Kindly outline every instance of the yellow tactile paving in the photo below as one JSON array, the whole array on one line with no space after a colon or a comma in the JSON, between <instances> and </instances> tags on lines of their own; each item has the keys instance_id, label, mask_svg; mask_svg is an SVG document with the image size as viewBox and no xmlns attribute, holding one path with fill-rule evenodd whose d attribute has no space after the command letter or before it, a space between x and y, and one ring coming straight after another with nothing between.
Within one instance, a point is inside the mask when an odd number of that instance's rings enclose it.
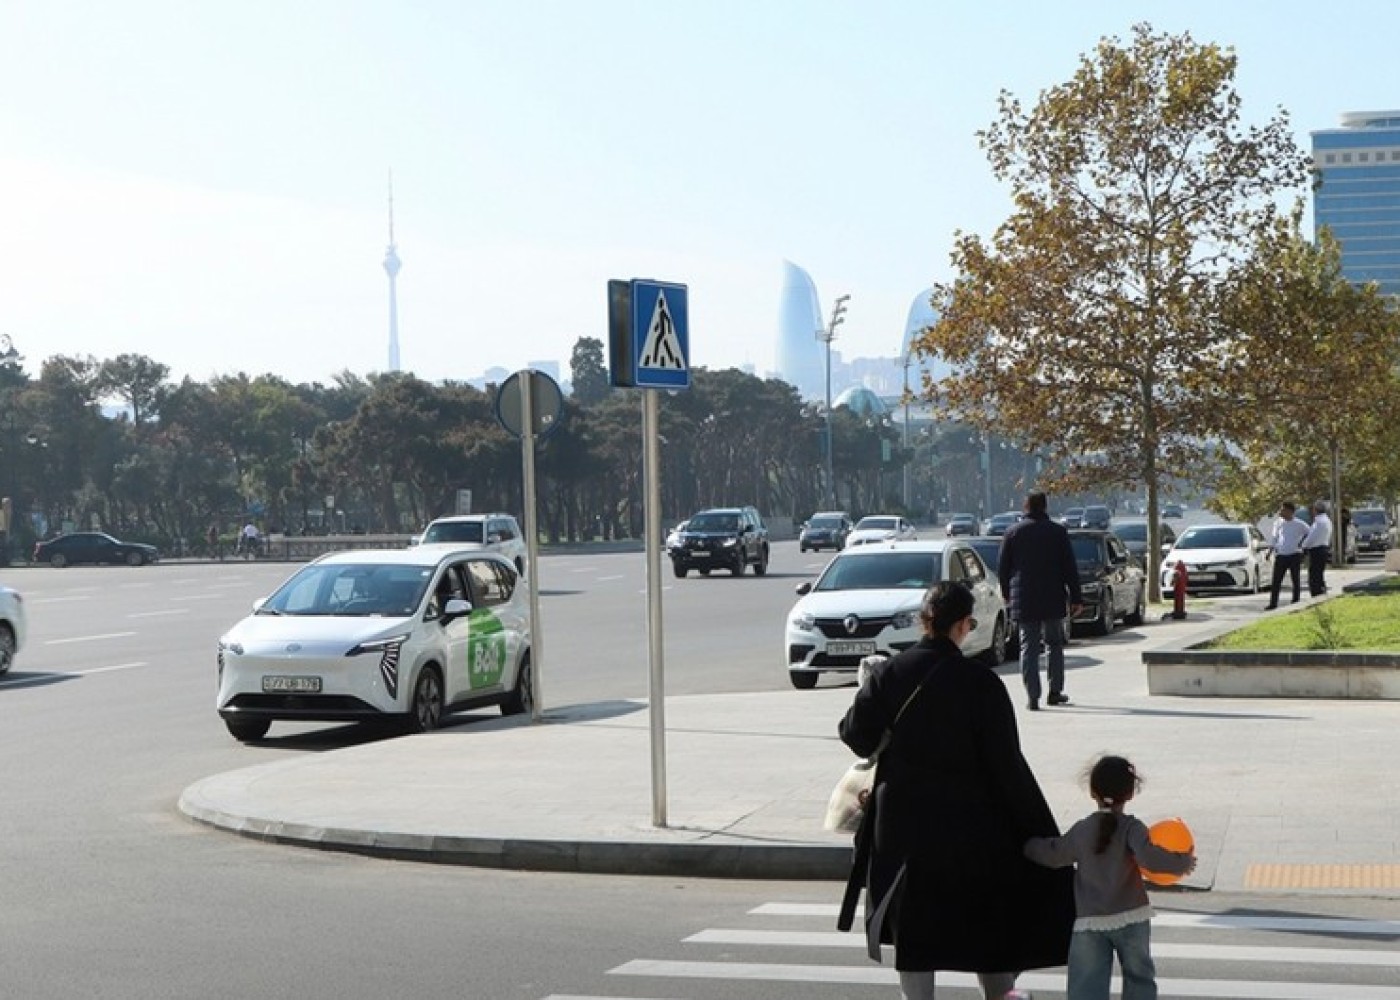
<instances>
[{"instance_id":1,"label":"yellow tactile paving","mask_svg":"<svg viewBox=\"0 0 1400 1000\"><path fill-rule=\"evenodd\" d=\"M1255 864L1248 866L1244 879L1245 887L1251 889L1355 889L1400 888L1400 864L1377 863L1373 864Z\"/></svg>"}]
</instances>

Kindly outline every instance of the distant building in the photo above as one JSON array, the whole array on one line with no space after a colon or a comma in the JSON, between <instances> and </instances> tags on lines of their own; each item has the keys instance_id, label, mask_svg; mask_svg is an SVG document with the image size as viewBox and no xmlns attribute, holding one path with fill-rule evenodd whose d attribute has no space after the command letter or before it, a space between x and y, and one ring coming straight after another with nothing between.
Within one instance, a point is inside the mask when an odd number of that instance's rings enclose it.
<instances>
[{"instance_id":1,"label":"distant building","mask_svg":"<svg viewBox=\"0 0 1400 1000\"><path fill-rule=\"evenodd\" d=\"M789 261L784 261L784 278L779 307L776 365L780 377L797 388L803 398L824 400L826 388L826 345L816 336L825 326L815 285L807 271ZM838 391L833 380L833 392Z\"/></svg>"},{"instance_id":2,"label":"distant building","mask_svg":"<svg viewBox=\"0 0 1400 1000\"><path fill-rule=\"evenodd\" d=\"M1314 200L1314 228L1328 227L1340 245L1342 268L1345 279L1357 284L1375 282L1383 294L1400 295L1400 110L1343 113L1340 128L1312 131L1313 159L1318 178Z\"/></svg>"}]
</instances>

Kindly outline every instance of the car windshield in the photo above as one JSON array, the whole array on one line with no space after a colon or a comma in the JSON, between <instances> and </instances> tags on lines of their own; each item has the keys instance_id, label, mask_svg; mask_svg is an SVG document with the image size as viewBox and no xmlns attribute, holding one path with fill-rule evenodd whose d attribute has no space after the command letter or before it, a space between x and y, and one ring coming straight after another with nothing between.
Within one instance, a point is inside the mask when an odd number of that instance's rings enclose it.
<instances>
[{"instance_id":1,"label":"car windshield","mask_svg":"<svg viewBox=\"0 0 1400 1000\"><path fill-rule=\"evenodd\" d=\"M815 529L829 530L839 528L842 520L838 517L826 516L828 517L815 517L811 519L808 526Z\"/></svg>"},{"instance_id":2,"label":"car windshield","mask_svg":"<svg viewBox=\"0 0 1400 1000\"><path fill-rule=\"evenodd\" d=\"M259 607L257 614L366 617L409 617L417 609L433 571L428 567L364 563L307 565L285 583Z\"/></svg>"},{"instance_id":3,"label":"car windshield","mask_svg":"<svg viewBox=\"0 0 1400 1000\"><path fill-rule=\"evenodd\" d=\"M1235 527L1207 527L1189 530L1179 537L1175 544L1178 549L1237 548L1247 547L1246 530Z\"/></svg>"},{"instance_id":4,"label":"car windshield","mask_svg":"<svg viewBox=\"0 0 1400 1000\"><path fill-rule=\"evenodd\" d=\"M1019 514L1013 513L1003 513L992 516L992 523L997 524L1009 524L1019 520Z\"/></svg>"},{"instance_id":5,"label":"car windshield","mask_svg":"<svg viewBox=\"0 0 1400 1000\"><path fill-rule=\"evenodd\" d=\"M862 519L856 526L856 530L880 530L891 531L896 529L897 525L897 519L893 517L867 517Z\"/></svg>"},{"instance_id":6,"label":"car windshield","mask_svg":"<svg viewBox=\"0 0 1400 1000\"><path fill-rule=\"evenodd\" d=\"M1094 537L1084 536L1072 537L1072 546L1077 564L1097 565L1103 562L1099 539Z\"/></svg>"},{"instance_id":7,"label":"car windshield","mask_svg":"<svg viewBox=\"0 0 1400 1000\"><path fill-rule=\"evenodd\" d=\"M995 573L999 564L1000 544L1000 539L996 538L982 540L978 539L968 539L969 544L978 554L989 569Z\"/></svg>"},{"instance_id":8,"label":"car windshield","mask_svg":"<svg viewBox=\"0 0 1400 1000\"><path fill-rule=\"evenodd\" d=\"M950 519L950 523L969 523L974 520L973 516L969 514L954 514Z\"/></svg>"},{"instance_id":9,"label":"car windshield","mask_svg":"<svg viewBox=\"0 0 1400 1000\"><path fill-rule=\"evenodd\" d=\"M700 514L689 520L688 530L694 532L732 532L738 529L738 516L734 514Z\"/></svg>"},{"instance_id":10,"label":"car windshield","mask_svg":"<svg viewBox=\"0 0 1400 1000\"><path fill-rule=\"evenodd\" d=\"M455 542L464 543L480 543L484 542L483 521L466 521L464 522L443 522L430 525L421 540L425 543Z\"/></svg>"},{"instance_id":11,"label":"car windshield","mask_svg":"<svg viewBox=\"0 0 1400 1000\"><path fill-rule=\"evenodd\" d=\"M925 590L942 576L942 553L926 552L884 552L877 556L849 556L835 558L815 585L814 591L893 589Z\"/></svg>"},{"instance_id":12,"label":"car windshield","mask_svg":"<svg viewBox=\"0 0 1400 1000\"><path fill-rule=\"evenodd\" d=\"M1121 539L1125 541L1147 541L1147 525L1143 523L1127 523L1113 526L1113 532Z\"/></svg>"},{"instance_id":13,"label":"car windshield","mask_svg":"<svg viewBox=\"0 0 1400 1000\"><path fill-rule=\"evenodd\" d=\"M1386 526L1388 522L1386 513L1381 510L1359 510L1354 512L1352 519L1357 526L1375 527L1374 526L1382 527Z\"/></svg>"}]
</instances>

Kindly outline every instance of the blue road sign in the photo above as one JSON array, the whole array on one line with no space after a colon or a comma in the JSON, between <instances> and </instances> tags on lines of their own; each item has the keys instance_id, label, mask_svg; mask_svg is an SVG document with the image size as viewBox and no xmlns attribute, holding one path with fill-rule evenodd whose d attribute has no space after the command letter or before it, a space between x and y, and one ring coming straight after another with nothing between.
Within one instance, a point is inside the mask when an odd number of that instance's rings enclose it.
<instances>
[{"instance_id":1,"label":"blue road sign","mask_svg":"<svg viewBox=\"0 0 1400 1000\"><path fill-rule=\"evenodd\" d=\"M645 388L684 389L690 387L687 285L641 280L635 280L631 282L632 330L632 350L636 386Z\"/></svg>"}]
</instances>

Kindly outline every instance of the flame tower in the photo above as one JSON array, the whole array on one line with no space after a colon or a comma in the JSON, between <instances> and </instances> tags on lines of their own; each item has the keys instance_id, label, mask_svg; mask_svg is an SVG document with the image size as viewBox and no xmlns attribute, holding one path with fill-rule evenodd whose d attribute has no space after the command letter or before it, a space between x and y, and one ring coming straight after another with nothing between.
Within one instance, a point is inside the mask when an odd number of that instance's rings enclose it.
<instances>
[{"instance_id":1,"label":"flame tower","mask_svg":"<svg viewBox=\"0 0 1400 1000\"><path fill-rule=\"evenodd\" d=\"M401 370L398 331L396 279L401 267L401 262L397 253L394 232L392 175L390 173L389 186L389 242L383 262L383 267L389 279L389 324L388 371L397 372Z\"/></svg>"}]
</instances>

